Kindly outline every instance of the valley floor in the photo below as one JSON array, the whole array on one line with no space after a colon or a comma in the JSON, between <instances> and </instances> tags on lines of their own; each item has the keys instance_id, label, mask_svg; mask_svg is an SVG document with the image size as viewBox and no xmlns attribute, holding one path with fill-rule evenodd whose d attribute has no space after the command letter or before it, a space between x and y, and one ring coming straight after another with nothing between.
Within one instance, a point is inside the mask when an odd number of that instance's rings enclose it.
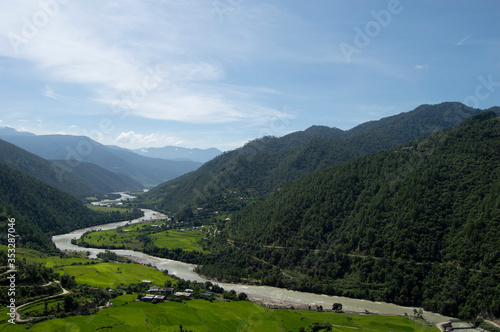
<instances>
[{"instance_id":1,"label":"valley floor","mask_svg":"<svg viewBox=\"0 0 500 332\"><path fill-rule=\"evenodd\" d=\"M194 300L181 303L175 302L169 302L154 304L135 301L136 295L124 295L113 300L111 307L101 310L97 314L88 316L75 316L62 319L52 319L35 324L28 330L33 331L93 331L103 329L121 331L179 331L181 327L186 330L197 331L297 331L303 329L318 327L326 328L331 327L331 331L352 331L353 329L361 331L437 331L436 327L428 326L421 322L409 317L372 315L366 315L351 313L340 313L299 310L270 309L247 301L211 303L203 300ZM0 331L18 331L25 330L27 324L19 324L13 325L9 323L0 325Z\"/></svg>"}]
</instances>

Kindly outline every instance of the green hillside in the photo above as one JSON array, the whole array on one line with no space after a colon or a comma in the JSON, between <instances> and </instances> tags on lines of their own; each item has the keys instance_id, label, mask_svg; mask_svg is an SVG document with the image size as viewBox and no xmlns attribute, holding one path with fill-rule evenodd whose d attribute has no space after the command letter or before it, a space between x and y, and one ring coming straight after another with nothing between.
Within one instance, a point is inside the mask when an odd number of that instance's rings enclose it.
<instances>
[{"instance_id":1,"label":"green hillside","mask_svg":"<svg viewBox=\"0 0 500 332\"><path fill-rule=\"evenodd\" d=\"M72 230L115 221L131 219L139 216L143 213L137 210L132 213L97 213L84 206L79 200L68 194L62 192L18 170L3 164L0 168L0 226L7 230L7 223L9 218L16 218L16 232L20 237L17 242L21 246L34 249L47 250L55 249L50 239L52 235L68 232ZM6 242L7 232L2 232L1 239Z\"/></svg>"},{"instance_id":2,"label":"green hillside","mask_svg":"<svg viewBox=\"0 0 500 332\"><path fill-rule=\"evenodd\" d=\"M395 147L455 125L473 115L479 114L481 110L471 108L459 103L443 103L438 105L423 105L410 112L404 113L377 121L368 122L347 131L321 126L314 126L304 131L293 133L280 138L266 137L252 141L237 150L227 152L208 162L195 171L165 183L152 190L146 197L150 206L169 211L178 211L188 206L200 206L209 209L231 211L238 210L248 202L262 198L294 181L311 173L360 156ZM227 198L233 194L237 194L235 199Z\"/></svg>"},{"instance_id":3,"label":"green hillside","mask_svg":"<svg viewBox=\"0 0 500 332\"><path fill-rule=\"evenodd\" d=\"M181 331L181 326L184 331L216 331L220 332L247 331L358 331L403 331L426 332L438 331L435 327L426 325L421 322L408 317L350 314L344 314L329 312L323 312L291 310L276 310L265 308L247 301L211 303L203 300L194 300L181 303L172 301L155 304L134 301L135 296L124 295L112 300L116 305L89 316L80 316L44 321L33 326L29 331L97 331L106 330L129 331ZM1 331L25 331L24 325L8 325Z\"/></svg>"},{"instance_id":4,"label":"green hillside","mask_svg":"<svg viewBox=\"0 0 500 332\"><path fill-rule=\"evenodd\" d=\"M466 121L461 127L432 135L399 148L362 157L313 174L279 191L266 200L249 206L236 214L221 235L212 241L211 252L218 254L202 264L201 273L230 280L250 279L262 283L301 290L387 301L404 305L416 305L447 315L465 317L500 315L500 142L500 122L492 111Z\"/></svg>"}]
</instances>

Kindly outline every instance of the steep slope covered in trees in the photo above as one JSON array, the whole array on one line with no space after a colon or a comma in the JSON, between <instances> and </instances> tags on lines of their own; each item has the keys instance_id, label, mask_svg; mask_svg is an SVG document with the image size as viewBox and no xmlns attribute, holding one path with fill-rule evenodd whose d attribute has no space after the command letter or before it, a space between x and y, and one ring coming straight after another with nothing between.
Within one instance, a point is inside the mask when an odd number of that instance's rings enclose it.
<instances>
[{"instance_id":1,"label":"steep slope covered in trees","mask_svg":"<svg viewBox=\"0 0 500 332\"><path fill-rule=\"evenodd\" d=\"M1 165L0 170L0 223L6 231L8 218L16 218L16 232L19 236L18 244L25 247L41 250L50 250L55 248L51 240L52 235L68 232L72 230L115 221L130 219L142 215L139 210L129 214L109 213L104 214L95 212L87 208L77 199L7 165ZM3 232L1 236L6 243L7 232Z\"/></svg>"},{"instance_id":2,"label":"steep slope covered in trees","mask_svg":"<svg viewBox=\"0 0 500 332\"><path fill-rule=\"evenodd\" d=\"M320 126L314 126L304 131L290 134L280 138L266 137L252 141L239 149L225 153L202 166L198 170L160 185L149 193L148 198L154 202L156 208L173 211L177 211L187 206L202 206L209 209L238 210L249 199L259 199L297 179L313 172L366 154L391 148L431 134L440 130L454 126L471 116L482 112L459 103L443 103L438 105L423 105L412 111L360 125L348 131ZM244 199L238 204L232 202L224 204L224 195L235 192Z\"/></svg>"},{"instance_id":3,"label":"steep slope covered in trees","mask_svg":"<svg viewBox=\"0 0 500 332\"><path fill-rule=\"evenodd\" d=\"M467 120L462 126L420 139L403 147L362 157L310 175L273 194L267 200L247 206L234 217L220 237L216 237L210 250L217 254L203 265L201 272L212 276L235 280L248 278L268 284L303 290L389 301L404 305L416 305L447 315L466 317L500 315L500 186L500 121L492 111Z\"/></svg>"}]
</instances>

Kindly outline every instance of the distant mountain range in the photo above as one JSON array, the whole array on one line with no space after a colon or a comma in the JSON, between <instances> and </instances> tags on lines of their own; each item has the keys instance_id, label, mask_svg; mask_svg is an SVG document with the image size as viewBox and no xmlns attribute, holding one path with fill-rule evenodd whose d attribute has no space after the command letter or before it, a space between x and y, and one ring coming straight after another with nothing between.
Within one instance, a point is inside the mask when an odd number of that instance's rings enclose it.
<instances>
[{"instance_id":1,"label":"distant mountain range","mask_svg":"<svg viewBox=\"0 0 500 332\"><path fill-rule=\"evenodd\" d=\"M205 149L200 149L196 148L192 149L174 146L167 146L160 148L149 147L151 148L132 149L132 151L143 156L155 158L159 158L171 160L186 161L206 162L214 158L223 152L215 148Z\"/></svg>"},{"instance_id":2,"label":"distant mountain range","mask_svg":"<svg viewBox=\"0 0 500 332\"><path fill-rule=\"evenodd\" d=\"M138 182L126 175L112 172L93 164L85 162L78 163L74 168L64 167L65 161L49 161L24 150L10 143L0 140L0 164L5 164L24 172L38 179L47 184L76 197L83 198L98 193L106 193L118 191L140 190L144 187Z\"/></svg>"},{"instance_id":3,"label":"distant mountain range","mask_svg":"<svg viewBox=\"0 0 500 332\"><path fill-rule=\"evenodd\" d=\"M154 186L196 169L202 164L201 162L168 160L157 158L152 158L139 155L129 150L116 147L109 147L101 144L85 136L55 135L40 135L18 132L10 128L0 128L0 138L36 155L48 160L58 160L58 166L68 172L75 171L75 168L82 168L84 163L93 163L111 172L125 175L133 179L143 186ZM89 171L81 171L89 175Z\"/></svg>"},{"instance_id":4,"label":"distant mountain range","mask_svg":"<svg viewBox=\"0 0 500 332\"><path fill-rule=\"evenodd\" d=\"M457 125L472 116L484 111L453 102L449 102L436 105L422 105L412 111L359 125L347 131L323 126L313 126L304 131L295 132L279 138L273 137L264 137L250 142L238 149L223 154L206 163L195 171L160 185L148 192L148 198L155 202L155 206L166 211L176 211L195 206L231 211L239 209L249 201L262 198L296 180L316 171L360 156L395 147L413 140ZM499 113L500 107L489 109Z\"/></svg>"}]
</instances>

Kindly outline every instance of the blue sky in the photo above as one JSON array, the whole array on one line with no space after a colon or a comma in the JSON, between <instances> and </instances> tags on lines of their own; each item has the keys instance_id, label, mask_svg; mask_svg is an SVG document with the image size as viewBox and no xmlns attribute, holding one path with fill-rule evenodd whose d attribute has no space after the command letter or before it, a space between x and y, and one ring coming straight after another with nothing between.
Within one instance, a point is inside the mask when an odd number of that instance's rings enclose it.
<instances>
[{"instance_id":1,"label":"blue sky","mask_svg":"<svg viewBox=\"0 0 500 332\"><path fill-rule=\"evenodd\" d=\"M316 124L347 129L364 122L408 111L422 104L434 104L446 101L458 101L481 109L500 105L500 1L448 1L386 0L382 1L286 0L134 0L120 1L90 0L1 0L0 8L0 125L41 134L57 133L88 136L102 143L131 148L173 145L202 148L215 147L224 150L237 148L249 140L266 135L281 136Z\"/></svg>"}]
</instances>

